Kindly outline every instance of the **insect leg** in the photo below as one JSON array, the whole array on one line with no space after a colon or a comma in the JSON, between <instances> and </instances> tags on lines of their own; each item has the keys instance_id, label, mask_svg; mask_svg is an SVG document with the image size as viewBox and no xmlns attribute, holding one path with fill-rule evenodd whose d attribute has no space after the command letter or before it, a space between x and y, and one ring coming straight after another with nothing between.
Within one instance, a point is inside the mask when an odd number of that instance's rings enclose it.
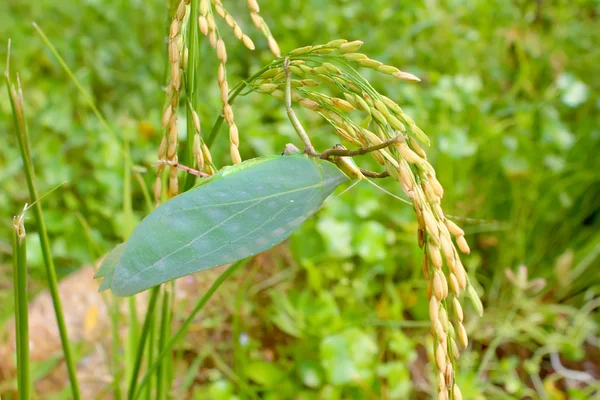
<instances>
[{"instance_id":1,"label":"insect leg","mask_svg":"<svg viewBox=\"0 0 600 400\"><path fill-rule=\"evenodd\" d=\"M294 128L301 139L304 143L304 149L305 153L311 156L318 156L318 153L316 152L314 147L292 108L291 91L291 74L289 70L289 66L290 62L289 58L286 58L283 65L286 75L285 105L288 116Z\"/></svg>"}]
</instances>

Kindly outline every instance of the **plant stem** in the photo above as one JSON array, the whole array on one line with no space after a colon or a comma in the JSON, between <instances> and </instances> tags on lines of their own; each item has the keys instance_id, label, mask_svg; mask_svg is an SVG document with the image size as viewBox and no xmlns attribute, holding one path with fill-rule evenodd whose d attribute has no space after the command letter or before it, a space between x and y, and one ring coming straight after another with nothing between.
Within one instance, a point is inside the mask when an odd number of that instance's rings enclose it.
<instances>
[{"instance_id":1,"label":"plant stem","mask_svg":"<svg viewBox=\"0 0 600 400\"><path fill-rule=\"evenodd\" d=\"M146 342L147 360L147 365L152 365L156 348L155 343L156 343L155 336L156 331L157 327L158 314L154 309L150 317L151 319L150 326L147 343ZM147 400L153 400L152 392L153 384L156 380L154 375L153 375L148 386L145 391L146 397ZM160 285L156 288L159 293L157 296L157 301L160 294Z\"/></svg>"},{"instance_id":2,"label":"plant stem","mask_svg":"<svg viewBox=\"0 0 600 400\"><path fill-rule=\"evenodd\" d=\"M170 314L171 306L170 308L171 290L168 284L163 286L163 291L160 331L158 347L158 354L162 353L166 342L170 332L171 321ZM157 400L165 400L168 389L167 386L167 373L167 359L166 359L159 362L159 366L157 370L157 391L156 396Z\"/></svg>"},{"instance_id":3,"label":"plant stem","mask_svg":"<svg viewBox=\"0 0 600 400\"><path fill-rule=\"evenodd\" d=\"M31 380L29 360L29 335L28 312L27 283L26 246L26 237L23 222L23 214L13 219L13 268L15 304L15 321L17 348L18 399L21 400L29 400L31 397Z\"/></svg>"},{"instance_id":4,"label":"plant stem","mask_svg":"<svg viewBox=\"0 0 600 400\"><path fill-rule=\"evenodd\" d=\"M154 311L160 290L160 286L155 286L151 291L151 295L140 337L139 338L137 350L133 366L133 370L131 375L127 398L132 400L137 384L137 380L140 369L145 346L146 339L151 328Z\"/></svg>"},{"instance_id":5,"label":"plant stem","mask_svg":"<svg viewBox=\"0 0 600 400\"><path fill-rule=\"evenodd\" d=\"M59 293L55 268L53 261L42 209L35 183L35 174L31 157L27 124L25 120L22 90L19 83L18 92L10 80L7 62L5 78L11 104L16 131L16 135L20 150L28 188L37 225L46 271L48 286L53 303L62 346L71 386L73 398L77 400L81 398L72 354ZM6 60L10 61L10 52Z\"/></svg>"},{"instance_id":6,"label":"plant stem","mask_svg":"<svg viewBox=\"0 0 600 400\"><path fill-rule=\"evenodd\" d=\"M159 366L162 360L183 337L196 316L204 307L208 301L224 281L234 273L239 268L246 263L246 258L233 264L216 279L208 290L198 302L192 311L175 334L166 344L152 366L147 371L133 399L137 399L141 393L142 389L147 385L150 377Z\"/></svg>"},{"instance_id":7,"label":"plant stem","mask_svg":"<svg viewBox=\"0 0 600 400\"><path fill-rule=\"evenodd\" d=\"M139 335L139 326L136 301L136 296L129 296L127 300L129 319L129 324L127 334L127 339L125 351L126 365L126 380L131 379L135 366L135 362L136 352ZM129 145L126 140L123 147L124 162L123 177L123 216L124 220L122 238L125 243L134 229L133 224L132 196L131 173L127 160L130 156L129 149Z\"/></svg>"},{"instance_id":8,"label":"plant stem","mask_svg":"<svg viewBox=\"0 0 600 400\"><path fill-rule=\"evenodd\" d=\"M137 181L138 182L143 195L148 213L152 212L153 211L155 207L154 205L147 186L143 179L142 174L139 172L135 172L135 177Z\"/></svg>"},{"instance_id":9,"label":"plant stem","mask_svg":"<svg viewBox=\"0 0 600 400\"><path fill-rule=\"evenodd\" d=\"M119 304L121 303L115 296L114 301L110 306L111 328L111 337L112 341L111 346L112 363L111 364L113 375L113 395L114 400L121 400L121 380L123 372L119 360L120 360L119 345L120 341L119 328Z\"/></svg>"}]
</instances>

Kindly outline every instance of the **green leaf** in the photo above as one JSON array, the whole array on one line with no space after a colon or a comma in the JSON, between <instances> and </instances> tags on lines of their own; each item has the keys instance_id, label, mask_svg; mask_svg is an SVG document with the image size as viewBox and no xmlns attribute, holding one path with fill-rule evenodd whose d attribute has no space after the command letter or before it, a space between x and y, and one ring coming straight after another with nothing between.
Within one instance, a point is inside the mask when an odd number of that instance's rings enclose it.
<instances>
[{"instance_id":1,"label":"green leaf","mask_svg":"<svg viewBox=\"0 0 600 400\"><path fill-rule=\"evenodd\" d=\"M285 374L280 367L272 363L265 361L254 361L247 365L245 369L246 375L253 381L262 386L271 387L281 382L285 375Z\"/></svg>"},{"instance_id":2,"label":"green leaf","mask_svg":"<svg viewBox=\"0 0 600 400\"><path fill-rule=\"evenodd\" d=\"M323 382L322 369L320 365L316 361L310 360L303 360L299 362L298 369L298 375L300 379L304 385L310 388L317 388L321 386Z\"/></svg>"},{"instance_id":3,"label":"green leaf","mask_svg":"<svg viewBox=\"0 0 600 400\"><path fill-rule=\"evenodd\" d=\"M352 233L352 226L349 222L343 221L339 221L333 218L327 217L322 217L317 224L317 229L324 239L327 246L329 255L336 258L346 258L352 256L353 250L351 245Z\"/></svg>"},{"instance_id":4,"label":"green leaf","mask_svg":"<svg viewBox=\"0 0 600 400\"><path fill-rule=\"evenodd\" d=\"M381 224L375 221L368 221L360 226L355 239L356 248L359 255L366 261L372 263L385 259L387 251L386 242L387 233L385 227Z\"/></svg>"},{"instance_id":5,"label":"green leaf","mask_svg":"<svg viewBox=\"0 0 600 400\"><path fill-rule=\"evenodd\" d=\"M377 369L377 373L379 377L386 379L389 386L389 392L388 394L390 399L404 399L411 398L412 390L411 377L406 362L394 361L378 366Z\"/></svg>"},{"instance_id":6,"label":"green leaf","mask_svg":"<svg viewBox=\"0 0 600 400\"><path fill-rule=\"evenodd\" d=\"M570 107L576 107L584 103L588 98L588 87L584 83L580 81L571 73L562 73L557 80L557 84L562 93L561 98L563 103Z\"/></svg>"},{"instance_id":7,"label":"green leaf","mask_svg":"<svg viewBox=\"0 0 600 400\"><path fill-rule=\"evenodd\" d=\"M103 277L104 278L100 287L100 291L104 290L109 288L112 283L112 280L114 272L125 247L125 243L123 243L116 246L108 255L104 260L95 276L95 278Z\"/></svg>"},{"instance_id":8,"label":"green leaf","mask_svg":"<svg viewBox=\"0 0 600 400\"><path fill-rule=\"evenodd\" d=\"M335 188L349 179L333 164L299 155L266 157L252 160L224 169L207 183L176 197L159 207L141 222L125 245L112 277L106 272L113 268L114 258L109 256L101 268L102 274L110 281L102 284L102 289L110 287L117 296L129 296L164 282L199 271L230 263L254 255L270 248L289 237L304 221L314 213Z\"/></svg>"},{"instance_id":9,"label":"green leaf","mask_svg":"<svg viewBox=\"0 0 600 400\"><path fill-rule=\"evenodd\" d=\"M356 328L351 328L341 333L327 337L322 340L320 348L322 364L327 374L329 382L336 385L341 385L372 378L374 365L375 365L378 348L376 343L371 336Z\"/></svg>"},{"instance_id":10,"label":"green leaf","mask_svg":"<svg viewBox=\"0 0 600 400\"><path fill-rule=\"evenodd\" d=\"M207 391L205 387L196 387L194 390L194 399L201 400L239 400L239 397L235 393L235 388L233 384L225 380L218 380L215 382L211 383Z\"/></svg>"}]
</instances>

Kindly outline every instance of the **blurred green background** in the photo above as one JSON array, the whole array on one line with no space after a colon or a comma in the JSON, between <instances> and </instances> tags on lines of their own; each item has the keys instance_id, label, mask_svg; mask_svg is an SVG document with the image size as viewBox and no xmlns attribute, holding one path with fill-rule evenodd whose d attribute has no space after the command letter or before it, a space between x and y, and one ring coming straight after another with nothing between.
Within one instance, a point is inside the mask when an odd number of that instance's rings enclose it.
<instances>
[{"instance_id":1,"label":"blurred green background","mask_svg":"<svg viewBox=\"0 0 600 400\"><path fill-rule=\"evenodd\" d=\"M377 89L397 101L432 139L428 154L446 191L443 206L447 213L477 220L462 223L473 251L464 262L484 302L486 313L480 320L467 308L471 346L459 361L458 377L465 399L502 398L586 399L593 395L600 373L598 294L600 290L600 54L599 1L454 1L262 0L261 10L283 52L340 38L364 40L363 53L423 78L421 84L408 84L368 70L361 70ZM409 207L363 183L340 198L335 198L302 228L265 268L276 279L254 296L237 296L234 314L239 315L220 343L201 343L199 347L216 347L241 380L259 387L264 398L335 399L428 398L428 311L413 213ZM79 2L7 0L0 11L0 39L12 39L12 70L19 72L24 91L39 188L42 193L64 181L68 182L43 202L59 275L66 275L95 260L119 242L124 228L122 209L123 166L118 144L109 136L32 27L33 20L42 27L115 130L128 140L135 163L150 168L144 179L149 186L155 177L151 167L161 137L160 118L164 100L166 2L85 0ZM0 303L11 303L10 219L28 199L7 95L0 98L0 211ZM235 102L243 158L280 153L285 143L296 139L281 102L256 93ZM258 49L251 53L224 28L229 55L228 68L230 87L272 60L263 36L252 26L243 1L225 5L255 42ZM220 109L216 57L205 39L202 48L200 117L206 134ZM211 372L196 380L192 395L199 400L242 398L232 377L207 367ZM32 220L28 226L31 291L43 290L43 265ZM300 112L303 122L322 149L338 141L318 116ZM228 142L223 131L213 151L218 168L228 163ZM139 220L146 214L140 186L135 184L133 205ZM590 380L568 379L565 370L586 371ZM1 307L0 322L12 315L12 307ZM517 273L521 266L527 267L528 277ZM2 45L0 59L5 60L6 48ZM229 326L230 318L222 318L220 324ZM383 185L399 193L398 185Z\"/></svg>"}]
</instances>

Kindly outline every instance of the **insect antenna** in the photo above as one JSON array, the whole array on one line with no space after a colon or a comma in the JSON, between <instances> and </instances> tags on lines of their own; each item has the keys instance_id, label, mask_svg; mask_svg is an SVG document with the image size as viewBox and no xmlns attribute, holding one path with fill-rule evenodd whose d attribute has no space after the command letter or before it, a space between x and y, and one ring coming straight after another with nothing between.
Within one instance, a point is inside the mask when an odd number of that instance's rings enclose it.
<instances>
[{"instance_id":1,"label":"insect antenna","mask_svg":"<svg viewBox=\"0 0 600 400\"><path fill-rule=\"evenodd\" d=\"M380 190L396 199L409 205L413 205L412 204L410 201L400 197L394 194L380 186L375 183L369 179L365 179L366 181L372 185Z\"/></svg>"},{"instance_id":2,"label":"insect antenna","mask_svg":"<svg viewBox=\"0 0 600 400\"><path fill-rule=\"evenodd\" d=\"M361 181L357 180L349 186L336 196L336 197L340 197L341 196L350 190L360 182Z\"/></svg>"},{"instance_id":3,"label":"insect antenna","mask_svg":"<svg viewBox=\"0 0 600 400\"><path fill-rule=\"evenodd\" d=\"M362 179L365 180L378 189L398 200L407 204L409 205L413 204L411 202L392 193L368 179ZM339 197L349 191L361 181L362 180L357 180L349 186L335 197Z\"/></svg>"}]
</instances>

